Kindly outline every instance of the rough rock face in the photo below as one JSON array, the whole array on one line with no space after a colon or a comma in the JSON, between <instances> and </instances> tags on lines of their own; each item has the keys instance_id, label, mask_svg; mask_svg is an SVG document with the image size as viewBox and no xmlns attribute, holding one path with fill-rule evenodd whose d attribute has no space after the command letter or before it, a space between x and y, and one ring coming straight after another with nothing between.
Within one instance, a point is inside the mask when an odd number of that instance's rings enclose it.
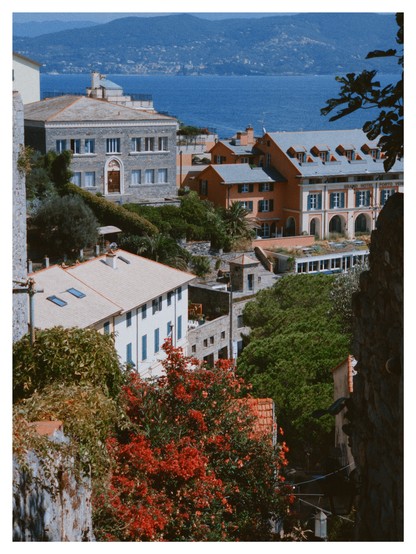
<instances>
[{"instance_id":1,"label":"rough rock face","mask_svg":"<svg viewBox=\"0 0 416 554\"><path fill-rule=\"evenodd\" d=\"M91 489L89 479L81 479L75 477L70 460L56 456L51 464L49 460L45 463L33 452L29 452L25 461L29 471L14 460L13 469L13 541L20 542L58 542L76 541L90 542L95 540L93 533L92 524ZM68 440L59 432L54 434L53 440L60 442Z\"/></svg>"},{"instance_id":2,"label":"rough rock face","mask_svg":"<svg viewBox=\"0 0 416 554\"><path fill-rule=\"evenodd\" d=\"M358 470L358 494L356 532L356 541L403 541L403 194L397 193L388 200L378 219L377 228L372 235L370 254L370 269L361 275L360 290L353 298L355 321L353 353L357 360L352 407L348 414L352 424L351 440L353 453Z\"/></svg>"}]
</instances>

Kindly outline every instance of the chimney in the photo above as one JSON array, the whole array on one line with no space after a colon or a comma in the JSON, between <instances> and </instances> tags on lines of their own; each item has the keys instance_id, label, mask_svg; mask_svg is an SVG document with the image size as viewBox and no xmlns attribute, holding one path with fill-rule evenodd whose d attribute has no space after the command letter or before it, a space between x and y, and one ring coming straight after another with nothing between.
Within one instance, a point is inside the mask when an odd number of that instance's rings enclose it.
<instances>
[{"instance_id":1,"label":"chimney","mask_svg":"<svg viewBox=\"0 0 416 554\"><path fill-rule=\"evenodd\" d=\"M247 144L253 144L255 143L254 136L254 130L252 126L250 125L246 128L247 138Z\"/></svg>"},{"instance_id":2,"label":"chimney","mask_svg":"<svg viewBox=\"0 0 416 554\"><path fill-rule=\"evenodd\" d=\"M106 262L112 269L116 269L116 254L111 250L109 250L106 254Z\"/></svg>"},{"instance_id":3,"label":"chimney","mask_svg":"<svg viewBox=\"0 0 416 554\"><path fill-rule=\"evenodd\" d=\"M91 88L94 89L98 89L100 85L100 82L101 76L99 72L94 71L91 75Z\"/></svg>"}]
</instances>

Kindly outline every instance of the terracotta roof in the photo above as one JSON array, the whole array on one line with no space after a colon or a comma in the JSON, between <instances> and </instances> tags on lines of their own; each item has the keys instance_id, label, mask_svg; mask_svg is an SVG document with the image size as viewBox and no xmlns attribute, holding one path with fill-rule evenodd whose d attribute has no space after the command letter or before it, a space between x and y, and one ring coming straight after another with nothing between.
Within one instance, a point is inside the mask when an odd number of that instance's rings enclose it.
<instances>
[{"instance_id":1,"label":"terracotta roof","mask_svg":"<svg viewBox=\"0 0 416 554\"><path fill-rule=\"evenodd\" d=\"M270 398L248 398L241 401L247 405L252 413L256 418L254 425L254 434L258 436L263 436L272 440L273 444L275 444L277 439L277 424L275 418L275 412L274 401Z\"/></svg>"},{"instance_id":2,"label":"terracotta roof","mask_svg":"<svg viewBox=\"0 0 416 554\"><path fill-rule=\"evenodd\" d=\"M52 436L57 431L62 431L63 422L58 420L54 421L38 421L29 423L29 426L34 427L38 434L43 435Z\"/></svg>"},{"instance_id":3,"label":"terracotta roof","mask_svg":"<svg viewBox=\"0 0 416 554\"><path fill-rule=\"evenodd\" d=\"M258 265L259 261L252 258L251 258L245 254L242 255L229 261L229 264L248 265L254 265L254 264Z\"/></svg>"}]
</instances>

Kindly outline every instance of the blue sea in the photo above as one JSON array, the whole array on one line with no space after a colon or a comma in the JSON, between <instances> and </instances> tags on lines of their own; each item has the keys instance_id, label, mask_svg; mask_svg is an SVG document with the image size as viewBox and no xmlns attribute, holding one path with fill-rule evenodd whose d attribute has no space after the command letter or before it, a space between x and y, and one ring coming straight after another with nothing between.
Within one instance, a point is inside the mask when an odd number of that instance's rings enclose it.
<instances>
[{"instance_id":1,"label":"blue sea","mask_svg":"<svg viewBox=\"0 0 416 554\"><path fill-rule=\"evenodd\" d=\"M341 119L331 123L330 116L321 116L320 109L326 105L326 99L339 96L340 86L334 75L300 76L180 76L158 75L105 75L108 79L123 87L125 94L152 94L155 109L160 112L167 113L176 117L184 124L213 129L221 138L231 137L236 131L245 129L248 125L252 125L256 135L261 135L265 128L268 132L287 131L346 129L361 128L366 120L373 118L376 114L375 110L360 110ZM72 74L59 75L41 74L41 91L42 97L48 92L85 93L86 86L90 86L90 74ZM384 75L380 77L382 84L395 83L398 79L397 75Z\"/></svg>"}]
</instances>

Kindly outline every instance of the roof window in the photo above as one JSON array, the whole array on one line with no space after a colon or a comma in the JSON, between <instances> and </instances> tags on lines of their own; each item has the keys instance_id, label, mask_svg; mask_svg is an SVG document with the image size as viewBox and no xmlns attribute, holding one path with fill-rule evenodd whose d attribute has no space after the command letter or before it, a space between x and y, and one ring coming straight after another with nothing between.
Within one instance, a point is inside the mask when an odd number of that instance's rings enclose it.
<instances>
[{"instance_id":1,"label":"roof window","mask_svg":"<svg viewBox=\"0 0 416 554\"><path fill-rule=\"evenodd\" d=\"M67 305L67 302L66 302L60 298L54 295L47 297L47 299L55 304L60 307L63 307Z\"/></svg>"},{"instance_id":2,"label":"roof window","mask_svg":"<svg viewBox=\"0 0 416 554\"><path fill-rule=\"evenodd\" d=\"M86 294L74 288L71 288L67 289L67 293L68 292L74 296L78 298L83 298L87 295Z\"/></svg>"}]
</instances>

